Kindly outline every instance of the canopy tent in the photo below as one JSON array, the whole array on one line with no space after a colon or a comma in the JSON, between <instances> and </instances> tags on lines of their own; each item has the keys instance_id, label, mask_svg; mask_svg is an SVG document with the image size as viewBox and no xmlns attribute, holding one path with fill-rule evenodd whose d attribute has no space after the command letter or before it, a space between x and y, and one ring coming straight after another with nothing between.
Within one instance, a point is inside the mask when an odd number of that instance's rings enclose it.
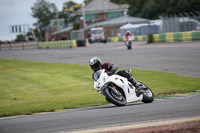
<instances>
[{"instance_id":1,"label":"canopy tent","mask_svg":"<svg viewBox=\"0 0 200 133\"><path fill-rule=\"evenodd\" d=\"M126 24L120 27L120 36L124 36L128 30L133 34L136 35L143 35L154 34L158 32L158 25L154 24L152 25L147 23L137 24L133 24L127 23L129 24Z\"/></svg>"},{"instance_id":2,"label":"canopy tent","mask_svg":"<svg viewBox=\"0 0 200 133\"><path fill-rule=\"evenodd\" d=\"M129 23L127 24L126 24L120 27L120 29L130 29L135 28L135 26Z\"/></svg>"},{"instance_id":3,"label":"canopy tent","mask_svg":"<svg viewBox=\"0 0 200 133\"><path fill-rule=\"evenodd\" d=\"M133 24L135 25L128 23L128 24L121 26L120 29L123 30L123 29L126 30L136 28L147 25L149 24Z\"/></svg>"}]
</instances>

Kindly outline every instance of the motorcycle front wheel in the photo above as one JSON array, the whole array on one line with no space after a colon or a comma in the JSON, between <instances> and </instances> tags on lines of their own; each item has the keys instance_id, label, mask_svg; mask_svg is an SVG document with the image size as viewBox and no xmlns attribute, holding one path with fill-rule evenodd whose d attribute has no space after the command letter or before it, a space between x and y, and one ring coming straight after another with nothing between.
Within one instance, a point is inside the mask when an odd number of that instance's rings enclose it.
<instances>
[{"instance_id":1,"label":"motorcycle front wheel","mask_svg":"<svg viewBox=\"0 0 200 133\"><path fill-rule=\"evenodd\" d=\"M130 44L128 44L127 48L128 50L132 49L132 45Z\"/></svg>"},{"instance_id":2,"label":"motorcycle front wheel","mask_svg":"<svg viewBox=\"0 0 200 133\"><path fill-rule=\"evenodd\" d=\"M133 48L131 46L127 46L128 51L129 50Z\"/></svg>"},{"instance_id":3,"label":"motorcycle front wheel","mask_svg":"<svg viewBox=\"0 0 200 133\"><path fill-rule=\"evenodd\" d=\"M117 91L115 88L109 87L104 90L104 94L106 98L106 100L118 106L125 106L127 102L126 101L125 97L120 93L122 92Z\"/></svg>"}]
</instances>

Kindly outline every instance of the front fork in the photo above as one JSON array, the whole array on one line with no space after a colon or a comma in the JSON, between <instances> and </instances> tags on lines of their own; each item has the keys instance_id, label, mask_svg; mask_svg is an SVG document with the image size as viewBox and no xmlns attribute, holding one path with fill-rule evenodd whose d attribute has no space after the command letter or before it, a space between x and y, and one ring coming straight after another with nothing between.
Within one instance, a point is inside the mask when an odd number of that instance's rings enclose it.
<instances>
[{"instance_id":1,"label":"front fork","mask_svg":"<svg viewBox=\"0 0 200 133\"><path fill-rule=\"evenodd\" d=\"M120 95L122 94L118 91L113 83L110 83L110 84L112 88L112 89L116 94Z\"/></svg>"}]
</instances>

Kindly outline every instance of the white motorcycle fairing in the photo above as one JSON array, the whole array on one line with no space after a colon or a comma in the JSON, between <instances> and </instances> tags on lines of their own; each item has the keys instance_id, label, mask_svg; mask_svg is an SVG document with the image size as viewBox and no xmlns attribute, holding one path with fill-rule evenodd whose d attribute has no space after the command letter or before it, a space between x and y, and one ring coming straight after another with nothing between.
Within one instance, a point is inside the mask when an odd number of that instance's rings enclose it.
<instances>
[{"instance_id":1,"label":"white motorcycle fairing","mask_svg":"<svg viewBox=\"0 0 200 133\"><path fill-rule=\"evenodd\" d=\"M94 90L95 88L98 92L99 90L101 94L105 96L104 93L104 89L106 89L110 83L112 83L122 89L125 95L125 98L127 103L132 102L141 101L143 99L143 95L140 95L138 98L136 94L135 88L127 79L121 76L117 75L108 76L106 72L105 73L105 69L101 70L100 70L94 74Z\"/></svg>"}]
</instances>

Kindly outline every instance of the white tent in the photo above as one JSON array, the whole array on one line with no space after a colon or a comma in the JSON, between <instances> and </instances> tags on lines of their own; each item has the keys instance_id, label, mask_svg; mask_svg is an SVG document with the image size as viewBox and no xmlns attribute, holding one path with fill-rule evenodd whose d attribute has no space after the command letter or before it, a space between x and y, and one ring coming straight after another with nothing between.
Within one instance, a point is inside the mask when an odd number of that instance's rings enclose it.
<instances>
[{"instance_id":1,"label":"white tent","mask_svg":"<svg viewBox=\"0 0 200 133\"><path fill-rule=\"evenodd\" d=\"M129 23L128 24L121 26L120 29L130 29L135 28L135 26Z\"/></svg>"},{"instance_id":2,"label":"white tent","mask_svg":"<svg viewBox=\"0 0 200 133\"><path fill-rule=\"evenodd\" d=\"M146 35L147 33L145 32L148 32L147 28L148 30L148 25L150 24L146 23L138 24L133 24L127 23L129 24L126 24L120 27L120 35L123 36L126 34L127 30L129 30L132 34L137 35L141 34L141 33L145 34L143 33L144 31ZM143 29L144 30L141 29L142 27Z\"/></svg>"},{"instance_id":3,"label":"white tent","mask_svg":"<svg viewBox=\"0 0 200 133\"><path fill-rule=\"evenodd\" d=\"M124 30L136 28L143 26L149 25L147 23L145 24L135 24L133 25L129 23L127 24L122 26L119 28L123 30L124 28Z\"/></svg>"}]
</instances>

